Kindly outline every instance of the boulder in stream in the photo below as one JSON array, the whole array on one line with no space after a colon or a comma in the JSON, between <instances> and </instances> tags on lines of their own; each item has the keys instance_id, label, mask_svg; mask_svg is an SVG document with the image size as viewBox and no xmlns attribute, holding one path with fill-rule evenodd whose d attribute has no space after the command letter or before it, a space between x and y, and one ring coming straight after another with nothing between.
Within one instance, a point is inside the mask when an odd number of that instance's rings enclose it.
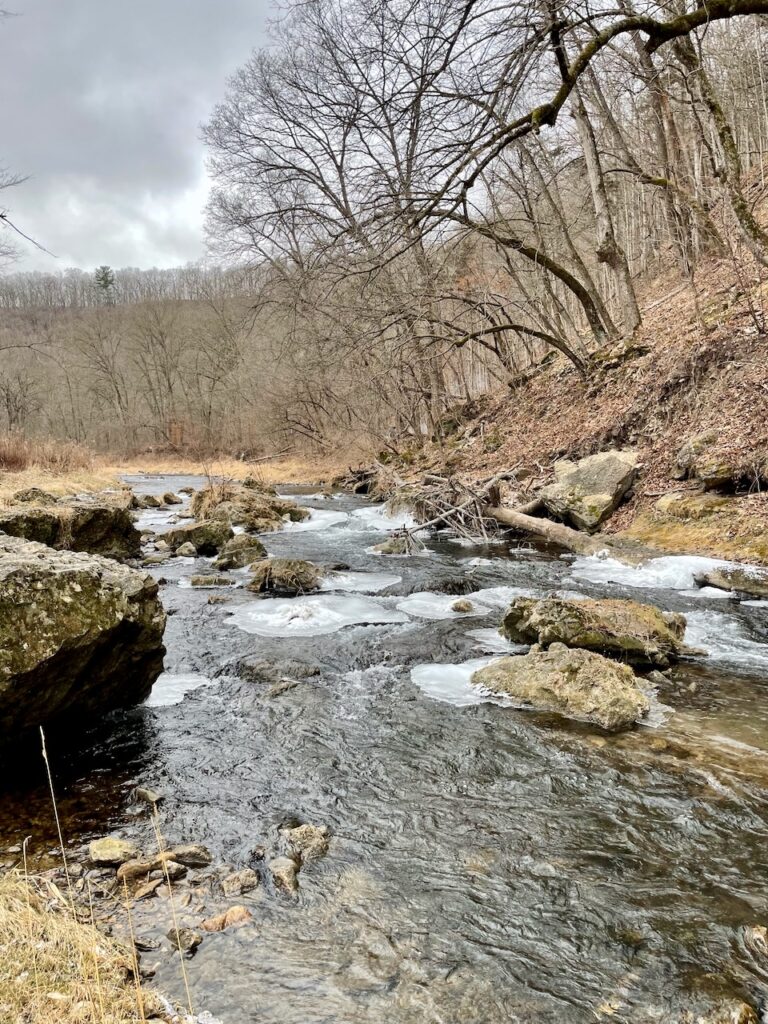
<instances>
[{"instance_id":1,"label":"boulder in stream","mask_svg":"<svg viewBox=\"0 0 768 1024\"><path fill-rule=\"evenodd\" d=\"M497 694L510 697L531 709L556 712L567 717L596 724L609 731L617 731L629 728L648 713L650 704L631 668L589 651L569 648L560 643L553 643L547 651L534 646L528 654L501 658L476 671L471 678L472 684Z\"/></svg>"},{"instance_id":2,"label":"boulder in stream","mask_svg":"<svg viewBox=\"0 0 768 1024\"><path fill-rule=\"evenodd\" d=\"M695 576L695 583L700 587L708 586L727 591L747 595L752 598L763 599L768 598L768 569L745 565L733 565L713 568Z\"/></svg>"},{"instance_id":3,"label":"boulder in stream","mask_svg":"<svg viewBox=\"0 0 768 1024\"><path fill-rule=\"evenodd\" d=\"M218 570L226 570L243 568L266 556L266 549L258 538L245 533L241 533L234 536L226 543L214 564L214 568Z\"/></svg>"},{"instance_id":4,"label":"boulder in stream","mask_svg":"<svg viewBox=\"0 0 768 1024\"><path fill-rule=\"evenodd\" d=\"M608 451L584 458L575 463L567 460L560 460L554 464L555 482L541 489L537 494L549 513L581 530L593 532L614 512L635 481L639 468L639 463L636 454L630 451Z\"/></svg>"},{"instance_id":5,"label":"boulder in stream","mask_svg":"<svg viewBox=\"0 0 768 1024\"><path fill-rule=\"evenodd\" d=\"M141 549L141 536L128 509L111 504L84 500L41 505L21 504L0 510L0 533L40 543L58 549L90 553L120 560L138 557Z\"/></svg>"},{"instance_id":6,"label":"boulder in stream","mask_svg":"<svg viewBox=\"0 0 768 1024\"><path fill-rule=\"evenodd\" d=\"M193 515L207 519L223 519L236 525L242 525L252 532L270 532L281 528L286 520L301 521L309 517L309 511L287 498L279 496L272 487L251 480L246 483L223 483L213 484L194 494L190 506Z\"/></svg>"},{"instance_id":7,"label":"boulder in stream","mask_svg":"<svg viewBox=\"0 0 768 1024\"><path fill-rule=\"evenodd\" d=\"M319 587L321 571L311 563L300 559L268 558L254 563L251 567L253 578L248 586L248 590L263 593L270 593L283 596L293 596L315 590Z\"/></svg>"},{"instance_id":8,"label":"boulder in stream","mask_svg":"<svg viewBox=\"0 0 768 1024\"><path fill-rule=\"evenodd\" d=\"M165 614L159 600L157 581L143 572L97 556L52 549L36 543L7 537L0 539L0 733L6 740L50 723L75 722L96 718L111 710L144 701L163 666Z\"/></svg>"},{"instance_id":9,"label":"boulder in stream","mask_svg":"<svg viewBox=\"0 0 768 1024\"><path fill-rule=\"evenodd\" d=\"M667 668L685 649L683 639L686 626L685 616L664 612L654 606L630 600L616 599L572 599L552 598L538 599L521 597L514 600L505 615L500 632L513 642L536 643L546 647L554 643L560 643L572 648L585 648L635 663Z\"/></svg>"},{"instance_id":10,"label":"boulder in stream","mask_svg":"<svg viewBox=\"0 0 768 1024\"><path fill-rule=\"evenodd\" d=\"M227 521L219 519L212 519L201 521L172 529L164 533L164 538L173 550L178 552L185 544L190 543L195 549L197 554L207 556L216 555L234 535L230 525Z\"/></svg>"}]
</instances>

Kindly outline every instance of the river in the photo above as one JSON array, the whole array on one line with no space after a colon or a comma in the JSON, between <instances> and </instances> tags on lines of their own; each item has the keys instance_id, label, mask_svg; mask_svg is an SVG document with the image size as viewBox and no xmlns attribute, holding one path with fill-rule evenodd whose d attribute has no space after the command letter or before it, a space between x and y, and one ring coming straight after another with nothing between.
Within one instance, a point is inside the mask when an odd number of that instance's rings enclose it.
<instances>
[{"instance_id":1,"label":"river","mask_svg":"<svg viewBox=\"0 0 768 1024\"><path fill-rule=\"evenodd\" d=\"M596 559L567 557L513 543L472 544L445 536L426 538L424 552L408 557L380 557L369 550L398 522L364 499L286 488L313 511L310 520L263 538L270 554L349 565L316 596L269 601L236 587L218 604L187 582L209 562L179 558L154 568L168 613L166 670L145 706L112 715L72 750L54 742L52 760L65 842L73 851L91 838L115 831L149 844L151 826L129 800L138 782L162 790L161 829L173 841L199 841L235 868L256 862L282 822L305 821L330 826L330 853L302 873L296 901L263 890L238 899L254 912L253 924L208 936L186 965L193 1002L228 1024L403 1024L584 1023L604 1018L635 1023L678 1021L721 998L739 998L759 1008L768 995L768 960L756 952L748 929L767 924L768 797L768 603L736 601L693 585L693 572L708 560L668 557L636 570ZM520 593L633 597L689 616L687 640L710 655L681 665L656 697L649 723L620 736L482 699L467 683L473 667L505 648L495 629L510 598ZM56 834L44 780L26 771L7 781L0 805L0 842L10 846L29 834L33 859L56 850ZM160 950L155 981L160 990L185 1001L178 957ZM202 481L174 476L130 479L137 492L160 493ZM265 661L293 682L275 687L256 678ZM142 524L162 532L174 512L142 512ZM458 594L470 596L471 614L450 610Z\"/></svg>"}]
</instances>

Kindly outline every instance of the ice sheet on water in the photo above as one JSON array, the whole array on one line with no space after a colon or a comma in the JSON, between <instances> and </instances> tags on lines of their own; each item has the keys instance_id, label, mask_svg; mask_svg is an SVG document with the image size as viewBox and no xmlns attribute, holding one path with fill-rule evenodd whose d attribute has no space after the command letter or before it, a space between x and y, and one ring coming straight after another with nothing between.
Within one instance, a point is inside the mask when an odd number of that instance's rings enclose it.
<instances>
[{"instance_id":1,"label":"ice sheet on water","mask_svg":"<svg viewBox=\"0 0 768 1024\"><path fill-rule=\"evenodd\" d=\"M401 612L384 606L366 597L323 594L296 598L262 599L243 605L236 609L227 621L248 633L265 636L283 637L320 635L330 633L350 625L361 624L383 624L408 622L408 617Z\"/></svg>"},{"instance_id":2,"label":"ice sheet on water","mask_svg":"<svg viewBox=\"0 0 768 1024\"><path fill-rule=\"evenodd\" d=\"M532 597L535 592L529 589L510 586L498 586L481 589L467 594L466 598L473 602L478 602L492 609L505 608L517 597Z\"/></svg>"},{"instance_id":3,"label":"ice sheet on water","mask_svg":"<svg viewBox=\"0 0 768 1024\"><path fill-rule=\"evenodd\" d=\"M210 683L210 679L202 675L191 673L187 674L181 673L163 672L156 681L149 696L145 702L146 707L161 707L175 705L182 701L186 693Z\"/></svg>"},{"instance_id":4,"label":"ice sheet on water","mask_svg":"<svg viewBox=\"0 0 768 1024\"><path fill-rule=\"evenodd\" d=\"M714 611L697 611L686 613L687 625L684 641L691 646L704 649L708 655L707 662L725 663L751 670L765 670L768 666L768 645L751 640L746 634L742 625L735 619Z\"/></svg>"},{"instance_id":5,"label":"ice sheet on water","mask_svg":"<svg viewBox=\"0 0 768 1024\"><path fill-rule=\"evenodd\" d=\"M460 707L484 703L494 703L503 705L508 703L500 698L491 696L482 690L472 685L470 681L473 673L494 661L495 657L484 657L457 664L422 664L413 667L411 671L411 681L429 697Z\"/></svg>"},{"instance_id":6,"label":"ice sheet on water","mask_svg":"<svg viewBox=\"0 0 768 1024\"><path fill-rule=\"evenodd\" d=\"M471 613L455 611L451 607L457 600L468 600L474 607L475 614L484 615L495 609L506 607L514 597L530 593L520 588L502 586L482 589L465 595L451 595L426 591L414 593L400 600L397 605L400 610L419 617L439 620L464 617Z\"/></svg>"},{"instance_id":7,"label":"ice sheet on water","mask_svg":"<svg viewBox=\"0 0 768 1024\"><path fill-rule=\"evenodd\" d=\"M475 629L467 631L466 635L476 641L476 645L485 652L502 654L523 653L528 650L527 645L515 644L500 634L497 628L493 627Z\"/></svg>"},{"instance_id":8,"label":"ice sheet on water","mask_svg":"<svg viewBox=\"0 0 768 1024\"><path fill-rule=\"evenodd\" d=\"M357 529L373 531L390 531L403 528L412 529L418 525L413 516L407 512L389 513L384 504L379 504L355 509L350 515L350 526Z\"/></svg>"},{"instance_id":9,"label":"ice sheet on water","mask_svg":"<svg viewBox=\"0 0 768 1024\"><path fill-rule=\"evenodd\" d=\"M572 564L572 577L596 583L616 583L638 588L653 588L683 590L694 588L696 575L715 568L728 567L733 563L717 559L690 555L674 556L670 555L652 559L640 566L629 566L614 559L595 556L578 557Z\"/></svg>"},{"instance_id":10,"label":"ice sheet on water","mask_svg":"<svg viewBox=\"0 0 768 1024\"><path fill-rule=\"evenodd\" d=\"M410 615L436 620L457 618L470 613L453 611L451 606L461 597L455 595L451 595L429 592L416 592L398 601L397 608ZM476 609L477 613L483 614L487 613L488 608L479 604Z\"/></svg>"},{"instance_id":11,"label":"ice sheet on water","mask_svg":"<svg viewBox=\"0 0 768 1024\"><path fill-rule=\"evenodd\" d=\"M402 577L394 574L346 571L334 573L324 578L321 582L321 591L341 591L353 593L377 593L402 581Z\"/></svg>"},{"instance_id":12,"label":"ice sheet on water","mask_svg":"<svg viewBox=\"0 0 768 1024\"><path fill-rule=\"evenodd\" d=\"M347 522L349 518L347 512L322 509L309 509L309 518L301 522L288 521L283 528L283 532L293 532L318 531Z\"/></svg>"}]
</instances>

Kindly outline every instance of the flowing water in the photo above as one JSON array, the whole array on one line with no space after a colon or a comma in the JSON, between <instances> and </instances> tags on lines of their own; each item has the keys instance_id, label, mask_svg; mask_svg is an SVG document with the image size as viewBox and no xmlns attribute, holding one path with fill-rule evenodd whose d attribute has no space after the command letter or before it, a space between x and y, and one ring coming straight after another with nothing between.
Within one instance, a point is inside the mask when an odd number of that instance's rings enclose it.
<instances>
[{"instance_id":1,"label":"flowing water","mask_svg":"<svg viewBox=\"0 0 768 1024\"><path fill-rule=\"evenodd\" d=\"M213 591L190 588L189 577L207 567L206 559L175 559L155 569L168 613L166 670L145 706L113 715L71 751L60 739L51 749L65 840L71 848L113 830L151 846L151 825L131 804L130 792L139 782L163 791L162 830L173 841L200 841L233 867L253 864L283 822L307 821L331 827L329 856L302 870L297 901L262 888L237 900L253 909L253 924L208 936L187 966L193 1000L228 1024L379 1024L491 1024L495 1022L679 1021L723 998L745 999L760 1010L768 991L768 963L750 939L750 928L768 924L768 606L694 589L693 576L703 559L663 558L640 570L597 559L575 559L504 542L474 545L446 537L427 538L424 553L407 557L380 557L369 550L397 523L362 499L304 494L297 499L314 510L309 521L264 538L269 553L350 566L315 595L285 600L260 599L243 589L244 571L224 603L207 603ZM503 608L515 594L626 595L689 616L688 641L710 655L680 667L655 700L649 724L621 736L483 699L469 686L470 671L507 647L496 631ZM7 783L0 807L0 841L11 845L29 835L36 856L58 845L45 786L28 772ZM157 987L185 1000L177 956L158 953ZM165 477L131 479L138 492L160 493L199 481ZM143 513L142 525L162 532L173 512ZM276 666L272 682L259 681L252 664ZM468 595L473 613L452 611L456 595Z\"/></svg>"}]
</instances>

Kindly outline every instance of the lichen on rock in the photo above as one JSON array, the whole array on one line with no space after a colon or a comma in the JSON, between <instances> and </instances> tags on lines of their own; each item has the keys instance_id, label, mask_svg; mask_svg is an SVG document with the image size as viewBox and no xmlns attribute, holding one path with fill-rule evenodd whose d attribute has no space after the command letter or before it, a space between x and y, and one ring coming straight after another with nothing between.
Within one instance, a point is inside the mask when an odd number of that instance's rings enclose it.
<instances>
[{"instance_id":1,"label":"lichen on rock","mask_svg":"<svg viewBox=\"0 0 768 1024\"><path fill-rule=\"evenodd\" d=\"M501 658L476 671L471 678L472 684L497 694L507 696L532 709L557 712L567 717L596 724L609 731L617 731L629 728L648 713L650 704L631 668L589 651L569 648L560 643L553 643L547 651L534 646L528 654Z\"/></svg>"},{"instance_id":2,"label":"lichen on rock","mask_svg":"<svg viewBox=\"0 0 768 1024\"><path fill-rule=\"evenodd\" d=\"M39 726L62 721L87 721L113 709L145 700L162 669L165 617L154 578L144 573L99 556L60 551L16 538L4 537L0 539L0 733L9 740Z\"/></svg>"}]
</instances>

